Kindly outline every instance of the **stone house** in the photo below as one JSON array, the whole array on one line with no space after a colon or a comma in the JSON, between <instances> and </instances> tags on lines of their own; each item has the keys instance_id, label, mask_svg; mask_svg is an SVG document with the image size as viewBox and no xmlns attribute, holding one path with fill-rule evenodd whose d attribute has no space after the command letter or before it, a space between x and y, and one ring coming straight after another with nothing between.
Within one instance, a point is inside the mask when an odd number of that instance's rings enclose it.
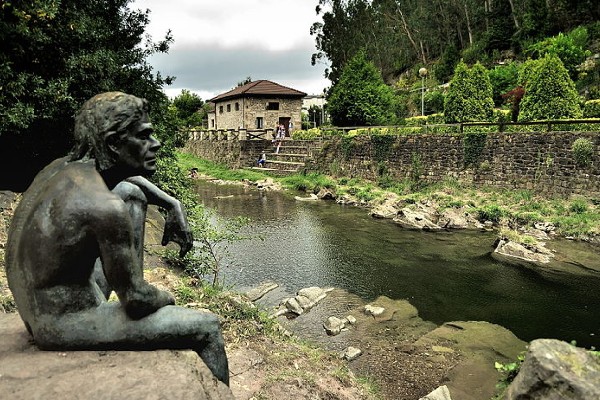
<instances>
[{"instance_id":1,"label":"stone house","mask_svg":"<svg viewBox=\"0 0 600 400\"><path fill-rule=\"evenodd\" d=\"M249 130L264 129L275 129L278 124L284 124L288 136L291 122L295 130L301 128L301 121L302 100L306 95L306 93L266 80L257 80L218 95L208 101L214 104L214 111L208 114L208 129L222 130L241 129Z\"/></svg>"}]
</instances>

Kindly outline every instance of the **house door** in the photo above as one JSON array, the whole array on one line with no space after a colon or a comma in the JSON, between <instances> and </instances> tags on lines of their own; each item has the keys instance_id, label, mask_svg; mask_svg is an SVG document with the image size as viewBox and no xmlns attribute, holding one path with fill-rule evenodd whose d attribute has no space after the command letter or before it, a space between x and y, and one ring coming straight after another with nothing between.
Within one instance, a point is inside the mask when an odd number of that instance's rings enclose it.
<instances>
[{"instance_id":1,"label":"house door","mask_svg":"<svg viewBox=\"0 0 600 400\"><path fill-rule=\"evenodd\" d=\"M289 117L279 117L279 125L283 125L285 129L285 135L287 136L291 135L289 133L289 125L291 118Z\"/></svg>"}]
</instances>

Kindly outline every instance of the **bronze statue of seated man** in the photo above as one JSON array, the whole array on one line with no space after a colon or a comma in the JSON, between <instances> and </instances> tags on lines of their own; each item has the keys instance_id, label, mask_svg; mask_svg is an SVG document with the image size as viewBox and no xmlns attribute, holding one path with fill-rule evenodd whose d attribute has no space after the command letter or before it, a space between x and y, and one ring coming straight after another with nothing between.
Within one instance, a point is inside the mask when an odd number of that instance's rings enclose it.
<instances>
[{"instance_id":1,"label":"bronze statue of seated man","mask_svg":"<svg viewBox=\"0 0 600 400\"><path fill-rule=\"evenodd\" d=\"M75 145L70 155L54 161L41 171L24 194L11 223L6 254L7 278L21 317L39 348L49 350L115 349L119 350L194 349L216 377L227 385L229 381L228 364L218 319L215 315L175 306L173 296L147 283L143 277L143 244L145 213L148 204L156 204L168 210L163 244L173 240L180 245L182 255L192 247L192 238L181 203L165 193L144 178L156 170L156 152L161 145L153 136L146 101L120 92L99 94L86 102L75 118ZM107 302L107 296L113 289L120 302Z\"/></svg>"}]
</instances>

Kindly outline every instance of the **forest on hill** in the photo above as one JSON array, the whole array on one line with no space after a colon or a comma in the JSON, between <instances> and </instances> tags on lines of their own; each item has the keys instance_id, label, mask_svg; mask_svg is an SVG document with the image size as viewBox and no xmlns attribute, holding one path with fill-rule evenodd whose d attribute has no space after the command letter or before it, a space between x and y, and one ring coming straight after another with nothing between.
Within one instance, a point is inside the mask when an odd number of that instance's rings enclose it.
<instances>
[{"instance_id":1,"label":"forest on hill","mask_svg":"<svg viewBox=\"0 0 600 400\"><path fill-rule=\"evenodd\" d=\"M324 63L328 66L324 74L333 82L327 94L332 109L341 94L347 93L348 69L354 68L354 75L364 66L357 69L355 60L362 57L379 72L384 82L394 93L394 99L385 101L394 108L395 122L415 115L443 113L447 96L447 87L457 71L477 65L484 67L492 89L492 96L495 108L514 109L523 96L527 79L536 65L531 60L538 61L551 54L559 58L567 72L572 83L563 82L558 86L568 87L572 84L579 95L582 109L586 100L600 99L600 2L593 0L436 0L425 1L405 0L318 0L316 11L323 21L313 23L310 33L315 39L317 51L312 56L312 64ZM334 124L346 124L366 122L364 118L335 118L335 110L332 115ZM395 123L393 118L371 118L383 124ZM425 86L425 105L422 107L421 90ZM562 113L559 117L576 117L577 113Z\"/></svg>"},{"instance_id":2,"label":"forest on hill","mask_svg":"<svg viewBox=\"0 0 600 400\"><path fill-rule=\"evenodd\" d=\"M364 50L388 82L405 71L423 66L434 66L433 71L436 79L444 83L451 77L454 66L461 59L470 64L479 61L488 65L508 57L526 57L532 45L546 38L571 31L578 26L586 26L591 37L596 38L600 37L600 3L596 0L431 0L427 1L407 0L318 0L317 14L322 16L323 22L315 22L311 28L311 33L315 38L317 51L312 57L313 64L325 59L332 64L325 74L335 84L339 78L341 68L360 50Z\"/></svg>"}]
</instances>

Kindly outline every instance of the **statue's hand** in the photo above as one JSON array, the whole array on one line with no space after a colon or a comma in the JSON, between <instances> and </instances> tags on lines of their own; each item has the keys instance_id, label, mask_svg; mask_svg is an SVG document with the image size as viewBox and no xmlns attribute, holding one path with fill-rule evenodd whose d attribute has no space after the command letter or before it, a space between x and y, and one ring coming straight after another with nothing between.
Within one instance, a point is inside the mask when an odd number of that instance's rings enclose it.
<instances>
[{"instance_id":1,"label":"statue's hand","mask_svg":"<svg viewBox=\"0 0 600 400\"><path fill-rule=\"evenodd\" d=\"M142 285L130 288L125 294L122 300L124 304L126 312L132 319L139 319L155 312L162 307L175 304L175 299L172 294L166 291L160 290L153 286L145 282Z\"/></svg>"},{"instance_id":2,"label":"statue's hand","mask_svg":"<svg viewBox=\"0 0 600 400\"><path fill-rule=\"evenodd\" d=\"M185 212L181 203L176 200L172 207L168 210L165 225L164 233L161 242L163 246L167 245L171 241L180 245L180 257L182 257L193 248L193 237L188 224Z\"/></svg>"}]
</instances>

